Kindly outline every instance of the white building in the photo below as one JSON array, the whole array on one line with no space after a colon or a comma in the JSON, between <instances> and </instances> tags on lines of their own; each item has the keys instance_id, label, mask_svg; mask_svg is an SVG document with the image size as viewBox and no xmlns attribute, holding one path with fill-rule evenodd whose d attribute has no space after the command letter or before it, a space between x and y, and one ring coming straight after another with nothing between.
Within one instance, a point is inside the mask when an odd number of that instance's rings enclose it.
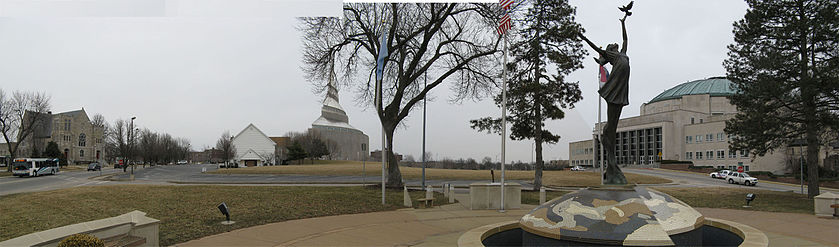
<instances>
[{"instance_id":1,"label":"white building","mask_svg":"<svg viewBox=\"0 0 839 247\"><path fill-rule=\"evenodd\" d=\"M275 158L276 143L254 125L250 124L233 138L232 143L236 150L234 161L238 166L258 166L271 165L275 164Z\"/></svg>"},{"instance_id":2,"label":"white building","mask_svg":"<svg viewBox=\"0 0 839 247\"><path fill-rule=\"evenodd\" d=\"M719 168L735 169L742 166L745 171L768 171L778 174L786 173L787 163L785 159L787 153L785 149L779 149L764 156L755 157L744 150L729 150L730 137L724 132L725 121L731 118L738 112L736 106L730 103L728 98L736 93L732 86L732 82L722 77L711 78L683 83L665 91L641 106L640 115L621 119L618 124L616 139L616 157L618 165L644 165L655 164L662 160L688 161L697 166L711 166ZM572 165L591 166L580 160L593 160L595 165L599 160L599 143L590 139L569 143L570 154L582 154L572 157ZM601 124L596 124L594 131L598 132ZM593 147L595 152L583 152Z\"/></svg>"}]
</instances>

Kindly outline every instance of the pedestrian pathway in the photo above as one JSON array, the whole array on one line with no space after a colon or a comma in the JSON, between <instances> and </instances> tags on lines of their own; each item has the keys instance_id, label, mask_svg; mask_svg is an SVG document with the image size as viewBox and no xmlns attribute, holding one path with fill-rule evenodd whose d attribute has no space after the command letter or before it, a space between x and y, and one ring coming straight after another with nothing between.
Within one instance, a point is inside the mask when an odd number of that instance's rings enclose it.
<instances>
[{"instance_id":1,"label":"pedestrian pathway","mask_svg":"<svg viewBox=\"0 0 839 247\"><path fill-rule=\"evenodd\" d=\"M384 212L333 216L287 221L252 227L206 237L176 245L186 246L455 246L461 234L473 228L489 224L518 219L536 206L530 205L522 205L523 209L509 210L503 213L493 210L468 210L468 194L460 193L455 195L459 202L429 209L406 209ZM812 215L747 211L726 209L696 208L707 217L736 221L755 227L765 232L770 241L770 246L839 246L839 220L821 219Z\"/></svg>"}]
</instances>

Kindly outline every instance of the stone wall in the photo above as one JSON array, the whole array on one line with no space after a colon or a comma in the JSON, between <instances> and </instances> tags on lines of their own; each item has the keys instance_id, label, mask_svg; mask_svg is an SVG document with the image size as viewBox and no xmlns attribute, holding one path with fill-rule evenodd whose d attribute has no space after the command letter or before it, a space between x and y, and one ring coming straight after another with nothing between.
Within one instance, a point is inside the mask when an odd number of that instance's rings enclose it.
<instances>
[{"instance_id":1,"label":"stone wall","mask_svg":"<svg viewBox=\"0 0 839 247\"><path fill-rule=\"evenodd\" d=\"M145 213L137 210L118 216L60 227L44 231L29 234L1 242L0 247L11 246L46 246L50 247L57 246L60 241L69 236L81 233L89 234L101 239L113 238L123 236L130 236L144 239L144 243L140 246L148 247L159 246L159 220L147 217Z\"/></svg>"}]
</instances>

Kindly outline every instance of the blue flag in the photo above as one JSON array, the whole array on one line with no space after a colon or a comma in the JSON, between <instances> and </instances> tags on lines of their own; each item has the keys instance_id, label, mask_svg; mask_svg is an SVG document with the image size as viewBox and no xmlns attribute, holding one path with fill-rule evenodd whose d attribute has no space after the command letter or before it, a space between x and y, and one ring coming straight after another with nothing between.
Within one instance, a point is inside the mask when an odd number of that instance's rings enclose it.
<instances>
[{"instance_id":1,"label":"blue flag","mask_svg":"<svg viewBox=\"0 0 839 247\"><path fill-rule=\"evenodd\" d=\"M385 60L388 55L387 42L387 33L385 30L382 36L381 41L380 48L377 60L376 75L376 79L378 80L382 80L383 68Z\"/></svg>"}]
</instances>

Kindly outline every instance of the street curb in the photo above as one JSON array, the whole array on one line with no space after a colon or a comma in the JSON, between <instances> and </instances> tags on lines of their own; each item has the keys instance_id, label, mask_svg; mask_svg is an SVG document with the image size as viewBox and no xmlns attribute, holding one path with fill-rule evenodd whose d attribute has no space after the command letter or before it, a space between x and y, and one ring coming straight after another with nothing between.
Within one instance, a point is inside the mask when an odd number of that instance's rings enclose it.
<instances>
[{"instance_id":1,"label":"street curb","mask_svg":"<svg viewBox=\"0 0 839 247\"><path fill-rule=\"evenodd\" d=\"M793 186L800 186L800 184L795 184L779 182L763 180L759 180L759 183L769 183L778 185ZM674 170L658 168L654 168L654 170L668 171L684 173L690 174L694 174L707 175L703 173L684 171L678 170ZM830 191L839 192L839 189L824 187L820 187L820 190L826 190ZM808 187L805 183L805 189L809 188Z\"/></svg>"},{"instance_id":2,"label":"street curb","mask_svg":"<svg viewBox=\"0 0 839 247\"><path fill-rule=\"evenodd\" d=\"M267 182L237 182L215 181L166 181L167 183L182 184L321 184L325 185L330 184L355 184L362 185L366 184L375 185L378 183L367 183L347 181L325 182L304 181L298 182L285 181Z\"/></svg>"}]
</instances>

